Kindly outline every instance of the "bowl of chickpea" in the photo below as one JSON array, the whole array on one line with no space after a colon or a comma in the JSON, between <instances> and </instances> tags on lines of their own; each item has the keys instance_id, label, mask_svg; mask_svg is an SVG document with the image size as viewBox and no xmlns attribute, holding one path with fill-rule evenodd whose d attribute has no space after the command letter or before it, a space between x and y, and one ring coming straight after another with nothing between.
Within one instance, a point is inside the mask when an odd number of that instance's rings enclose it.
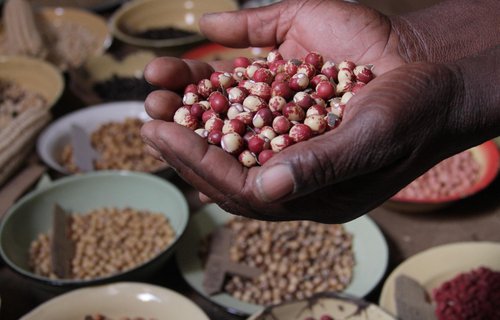
<instances>
[{"instance_id":1,"label":"bowl of chickpea","mask_svg":"<svg viewBox=\"0 0 500 320\"><path fill-rule=\"evenodd\" d=\"M119 281L137 281L146 280L161 269L174 250L188 223L188 206L183 194L170 182L150 174L121 171L100 171L83 175L68 176L39 187L26 195L10 208L0 225L0 255L7 265L16 272L32 280L42 288L54 291L65 291L73 288Z\"/></svg>"},{"instance_id":2,"label":"bowl of chickpea","mask_svg":"<svg viewBox=\"0 0 500 320\"><path fill-rule=\"evenodd\" d=\"M37 140L37 151L40 157L49 168L62 175L69 175L83 172L75 158L75 148L80 147L72 141L72 127L77 126L82 128L94 152L92 171L109 170L122 170L138 172L158 173L170 171L167 164L156 159L147 152L145 144L142 139L140 132L143 123L150 120L144 108L144 101L120 101L98 104L70 113L54 122L43 131Z\"/></svg>"}]
</instances>

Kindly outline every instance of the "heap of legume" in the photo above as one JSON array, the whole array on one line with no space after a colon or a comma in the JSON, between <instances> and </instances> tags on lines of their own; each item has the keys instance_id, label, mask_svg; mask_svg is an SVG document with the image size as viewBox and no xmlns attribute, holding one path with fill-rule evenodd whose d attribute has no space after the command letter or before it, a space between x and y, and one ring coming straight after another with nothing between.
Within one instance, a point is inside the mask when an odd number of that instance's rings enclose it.
<instances>
[{"instance_id":1,"label":"heap of legume","mask_svg":"<svg viewBox=\"0 0 500 320\"><path fill-rule=\"evenodd\" d=\"M239 217L230 221L227 226L233 233L235 237L230 249L230 259L235 262L244 264L261 269L263 273L257 278L253 279L236 276L230 276L224 290L236 298L248 302L263 305L274 304L292 300L305 298L319 292L330 291L340 292L344 290L351 281L355 262L352 246L352 235L347 232L342 225L328 225L307 221L273 222L259 221Z\"/></svg>"},{"instance_id":2,"label":"heap of legume","mask_svg":"<svg viewBox=\"0 0 500 320\"><path fill-rule=\"evenodd\" d=\"M452 279L445 282L433 291L433 297L436 304L436 308L435 312L438 320L471 320L494 319L500 319L500 309L498 305L500 301L500 272L484 267L481 267L469 272L459 274Z\"/></svg>"},{"instance_id":3,"label":"heap of legume","mask_svg":"<svg viewBox=\"0 0 500 320\"><path fill-rule=\"evenodd\" d=\"M338 64L326 60L316 52L309 53L301 60L295 59L285 60L276 49L268 53L267 59L258 59L254 61L241 57L235 59L233 72L213 72L209 79L203 79L196 84L191 84L186 87L183 97L183 106L176 111L173 121L193 130L210 143L219 146L227 152L237 157L244 166L249 167L263 164L276 153L295 143L307 140L335 128L340 124L346 103L373 78L372 65L356 65L351 61L345 60Z\"/></svg>"},{"instance_id":4,"label":"heap of legume","mask_svg":"<svg viewBox=\"0 0 500 320\"><path fill-rule=\"evenodd\" d=\"M166 249L175 237L175 232L164 214L129 208L99 208L83 214L71 214L71 239L75 246L75 253L72 262L72 278L87 280L102 277L121 272L133 268L150 260ZM30 258L30 265L35 273L46 277L57 278L53 271L51 263L51 236L48 232L40 235L31 243L29 252Z\"/></svg>"},{"instance_id":5,"label":"heap of legume","mask_svg":"<svg viewBox=\"0 0 500 320\"><path fill-rule=\"evenodd\" d=\"M157 160L146 151L144 143L140 134L140 130L144 122L137 118L128 118L121 122L117 122L113 121L102 124L98 129L91 134L91 143L93 147L99 154L99 158L94 161L95 170L125 170L151 172L166 167L165 163ZM73 158L73 148L71 144L64 146L60 159L60 163L69 171L74 173L80 171Z\"/></svg>"},{"instance_id":6,"label":"heap of legume","mask_svg":"<svg viewBox=\"0 0 500 320\"><path fill-rule=\"evenodd\" d=\"M465 195L465 192L473 186L478 180L480 168L479 163L475 160L471 151L465 151L444 160L419 177L397 193L395 197L405 199L438 199L451 196L460 195Z\"/></svg>"}]
</instances>

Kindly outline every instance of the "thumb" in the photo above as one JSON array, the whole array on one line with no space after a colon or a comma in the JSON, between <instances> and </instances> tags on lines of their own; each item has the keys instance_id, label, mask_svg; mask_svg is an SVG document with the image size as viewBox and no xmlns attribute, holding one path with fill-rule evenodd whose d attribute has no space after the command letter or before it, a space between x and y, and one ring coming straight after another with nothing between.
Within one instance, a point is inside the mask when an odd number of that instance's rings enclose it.
<instances>
[{"instance_id":1,"label":"thumb","mask_svg":"<svg viewBox=\"0 0 500 320\"><path fill-rule=\"evenodd\" d=\"M400 151L396 148L386 148L393 141L391 137L392 127L383 125L387 120L384 113L377 112L376 108L366 110L358 115L355 119L344 123L338 128L308 141L293 145L274 156L262 167L255 179L254 196L264 202L271 203L279 201L292 199L352 178L363 175L389 165L396 159ZM390 149L384 152L380 151Z\"/></svg>"},{"instance_id":2,"label":"thumb","mask_svg":"<svg viewBox=\"0 0 500 320\"><path fill-rule=\"evenodd\" d=\"M247 47L252 46L257 47L274 46L281 43L291 23L294 14L291 13L290 5L285 5L284 1L268 6L229 12L213 13L203 15L199 22L201 31L212 41L231 47Z\"/></svg>"}]
</instances>

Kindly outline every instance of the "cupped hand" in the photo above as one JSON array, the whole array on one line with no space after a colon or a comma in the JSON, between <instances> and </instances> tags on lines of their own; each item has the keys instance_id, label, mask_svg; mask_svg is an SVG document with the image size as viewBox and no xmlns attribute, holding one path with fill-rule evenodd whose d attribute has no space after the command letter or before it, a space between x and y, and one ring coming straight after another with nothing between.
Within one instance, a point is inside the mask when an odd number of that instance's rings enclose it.
<instances>
[{"instance_id":1,"label":"cupped hand","mask_svg":"<svg viewBox=\"0 0 500 320\"><path fill-rule=\"evenodd\" d=\"M230 212L258 219L271 220L306 219L331 223L345 222L365 213L379 204L451 151L443 148L429 155L430 144L440 140L449 129L442 121L448 123L447 112L457 85L454 73L443 67L428 65L405 66L391 71L405 63L398 51L397 39L387 19L377 12L362 6L338 1L284 1L270 7L204 16L200 23L202 30L211 40L230 46L277 46L285 58L302 57L309 51L317 51L327 59L338 61L348 58L358 63L373 63L377 77L348 103L342 126L314 139L294 145L276 155L262 167L245 168L236 159L215 146L211 145L190 130L171 122L175 110L182 104L181 99L174 91L182 90L186 85L208 77L215 69L228 69L228 64L210 65L195 61L185 61L173 58L159 58L146 67L145 76L151 83L169 89L152 93L146 101L147 112L155 119L143 126L143 136L155 155L164 159L185 179L203 194ZM410 131L413 126L419 130Z\"/></svg>"}]
</instances>

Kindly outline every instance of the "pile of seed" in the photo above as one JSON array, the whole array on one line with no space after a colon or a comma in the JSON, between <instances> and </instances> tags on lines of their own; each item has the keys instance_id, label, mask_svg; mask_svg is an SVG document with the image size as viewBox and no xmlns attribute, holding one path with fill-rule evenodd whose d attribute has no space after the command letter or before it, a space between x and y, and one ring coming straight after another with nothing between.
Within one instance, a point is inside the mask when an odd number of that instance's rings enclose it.
<instances>
[{"instance_id":1,"label":"pile of seed","mask_svg":"<svg viewBox=\"0 0 500 320\"><path fill-rule=\"evenodd\" d=\"M99 153L99 157L95 160L94 165L96 170L124 170L150 172L158 170L165 167L165 163L157 160L146 151L144 143L140 134L140 130L144 122L137 118L128 118L121 122L109 122L102 125L91 135L91 143L94 149ZM73 159L73 147L67 144L63 149L59 161L69 172L80 172Z\"/></svg>"},{"instance_id":2,"label":"pile of seed","mask_svg":"<svg viewBox=\"0 0 500 320\"><path fill-rule=\"evenodd\" d=\"M265 59L259 59L252 61L244 57L235 58L233 72L213 72L209 78L189 85L184 89L183 106L176 111L173 118L174 122L193 130L209 143L220 147L228 153L236 157L246 167L262 165L276 153L292 145L315 137L340 126L346 103L374 77L371 65L356 65L353 61L345 60L337 64L314 52L310 52L302 59L285 60L277 50L272 50Z\"/></svg>"},{"instance_id":3,"label":"pile of seed","mask_svg":"<svg viewBox=\"0 0 500 320\"><path fill-rule=\"evenodd\" d=\"M437 199L450 196L462 195L476 183L479 177L480 165L475 159L471 151L465 151L444 160L419 177L401 190L395 197L411 199Z\"/></svg>"},{"instance_id":4,"label":"pile of seed","mask_svg":"<svg viewBox=\"0 0 500 320\"><path fill-rule=\"evenodd\" d=\"M484 267L480 267L465 273L460 273L450 280L445 282L433 290L433 298L436 304L435 314L439 320L500 319L500 310L497 305L500 301L500 272Z\"/></svg>"},{"instance_id":5,"label":"pile of seed","mask_svg":"<svg viewBox=\"0 0 500 320\"><path fill-rule=\"evenodd\" d=\"M61 21L57 24L53 24L48 21L42 20L40 23L45 44L49 50L47 60L64 70L77 67L83 64L89 56L96 53L103 44L99 42L97 36L89 29L77 23L65 21Z\"/></svg>"},{"instance_id":6,"label":"pile of seed","mask_svg":"<svg viewBox=\"0 0 500 320\"><path fill-rule=\"evenodd\" d=\"M75 253L71 263L72 278L89 280L114 274L133 268L150 260L165 250L175 237L175 232L164 214L129 208L99 208L83 214L71 214L71 239L75 246ZM51 235L47 233L38 236L31 244L29 252L30 260L30 265L35 273L46 277L57 278L53 271L51 263Z\"/></svg>"},{"instance_id":7,"label":"pile of seed","mask_svg":"<svg viewBox=\"0 0 500 320\"><path fill-rule=\"evenodd\" d=\"M137 32L126 30L125 32L135 37L153 40L173 39L187 37L192 36L197 34L192 31L184 30L176 27L168 26L166 27L152 28Z\"/></svg>"},{"instance_id":8,"label":"pile of seed","mask_svg":"<svg viewBox=\"0 0 500 320\"><path fill-rule=\"evenodd\" d=\"M13 82L2 80L0 80L0 131L7 126L21 114L29 110L44 108L47 104L46 99L41 95L35 92L28 91L17 84Z\"/></svg>"},{"instance_id":9,"label":"pile of seed","mask_svg":"<svg viewBox=\"0 0 500 320\"><path fill-rule=\"evenodd\" d=\"M235 238L230 249L230 260L262 269L263 273L257 279L248 279L237 276L231 276L224 289L237 299L247 302L263 305L275 304L295 299L302 299L319 292L330 291L338 292L342 291L348 286L352 279L355 262L353 251L352 235L346 231L342 225L328 225L308 221L274 222L259 221L238 217L228 223L228 227L233 231Z\"/></svg>"},{"instance_id":10,"label":"pile of seed","mask_svg":"<svg viewBox=\"0 0 500 320\"><path fill-rule=\"evenodd\" d=\"M154 90L154 87L147 82L143 77L139 78L131 76L132 77L127 77L114 75L110 78L102 81L96 82L93 86L94 91L105 101L137 100L145 100L148 94Z\"/></svg>"}]
</instances>

